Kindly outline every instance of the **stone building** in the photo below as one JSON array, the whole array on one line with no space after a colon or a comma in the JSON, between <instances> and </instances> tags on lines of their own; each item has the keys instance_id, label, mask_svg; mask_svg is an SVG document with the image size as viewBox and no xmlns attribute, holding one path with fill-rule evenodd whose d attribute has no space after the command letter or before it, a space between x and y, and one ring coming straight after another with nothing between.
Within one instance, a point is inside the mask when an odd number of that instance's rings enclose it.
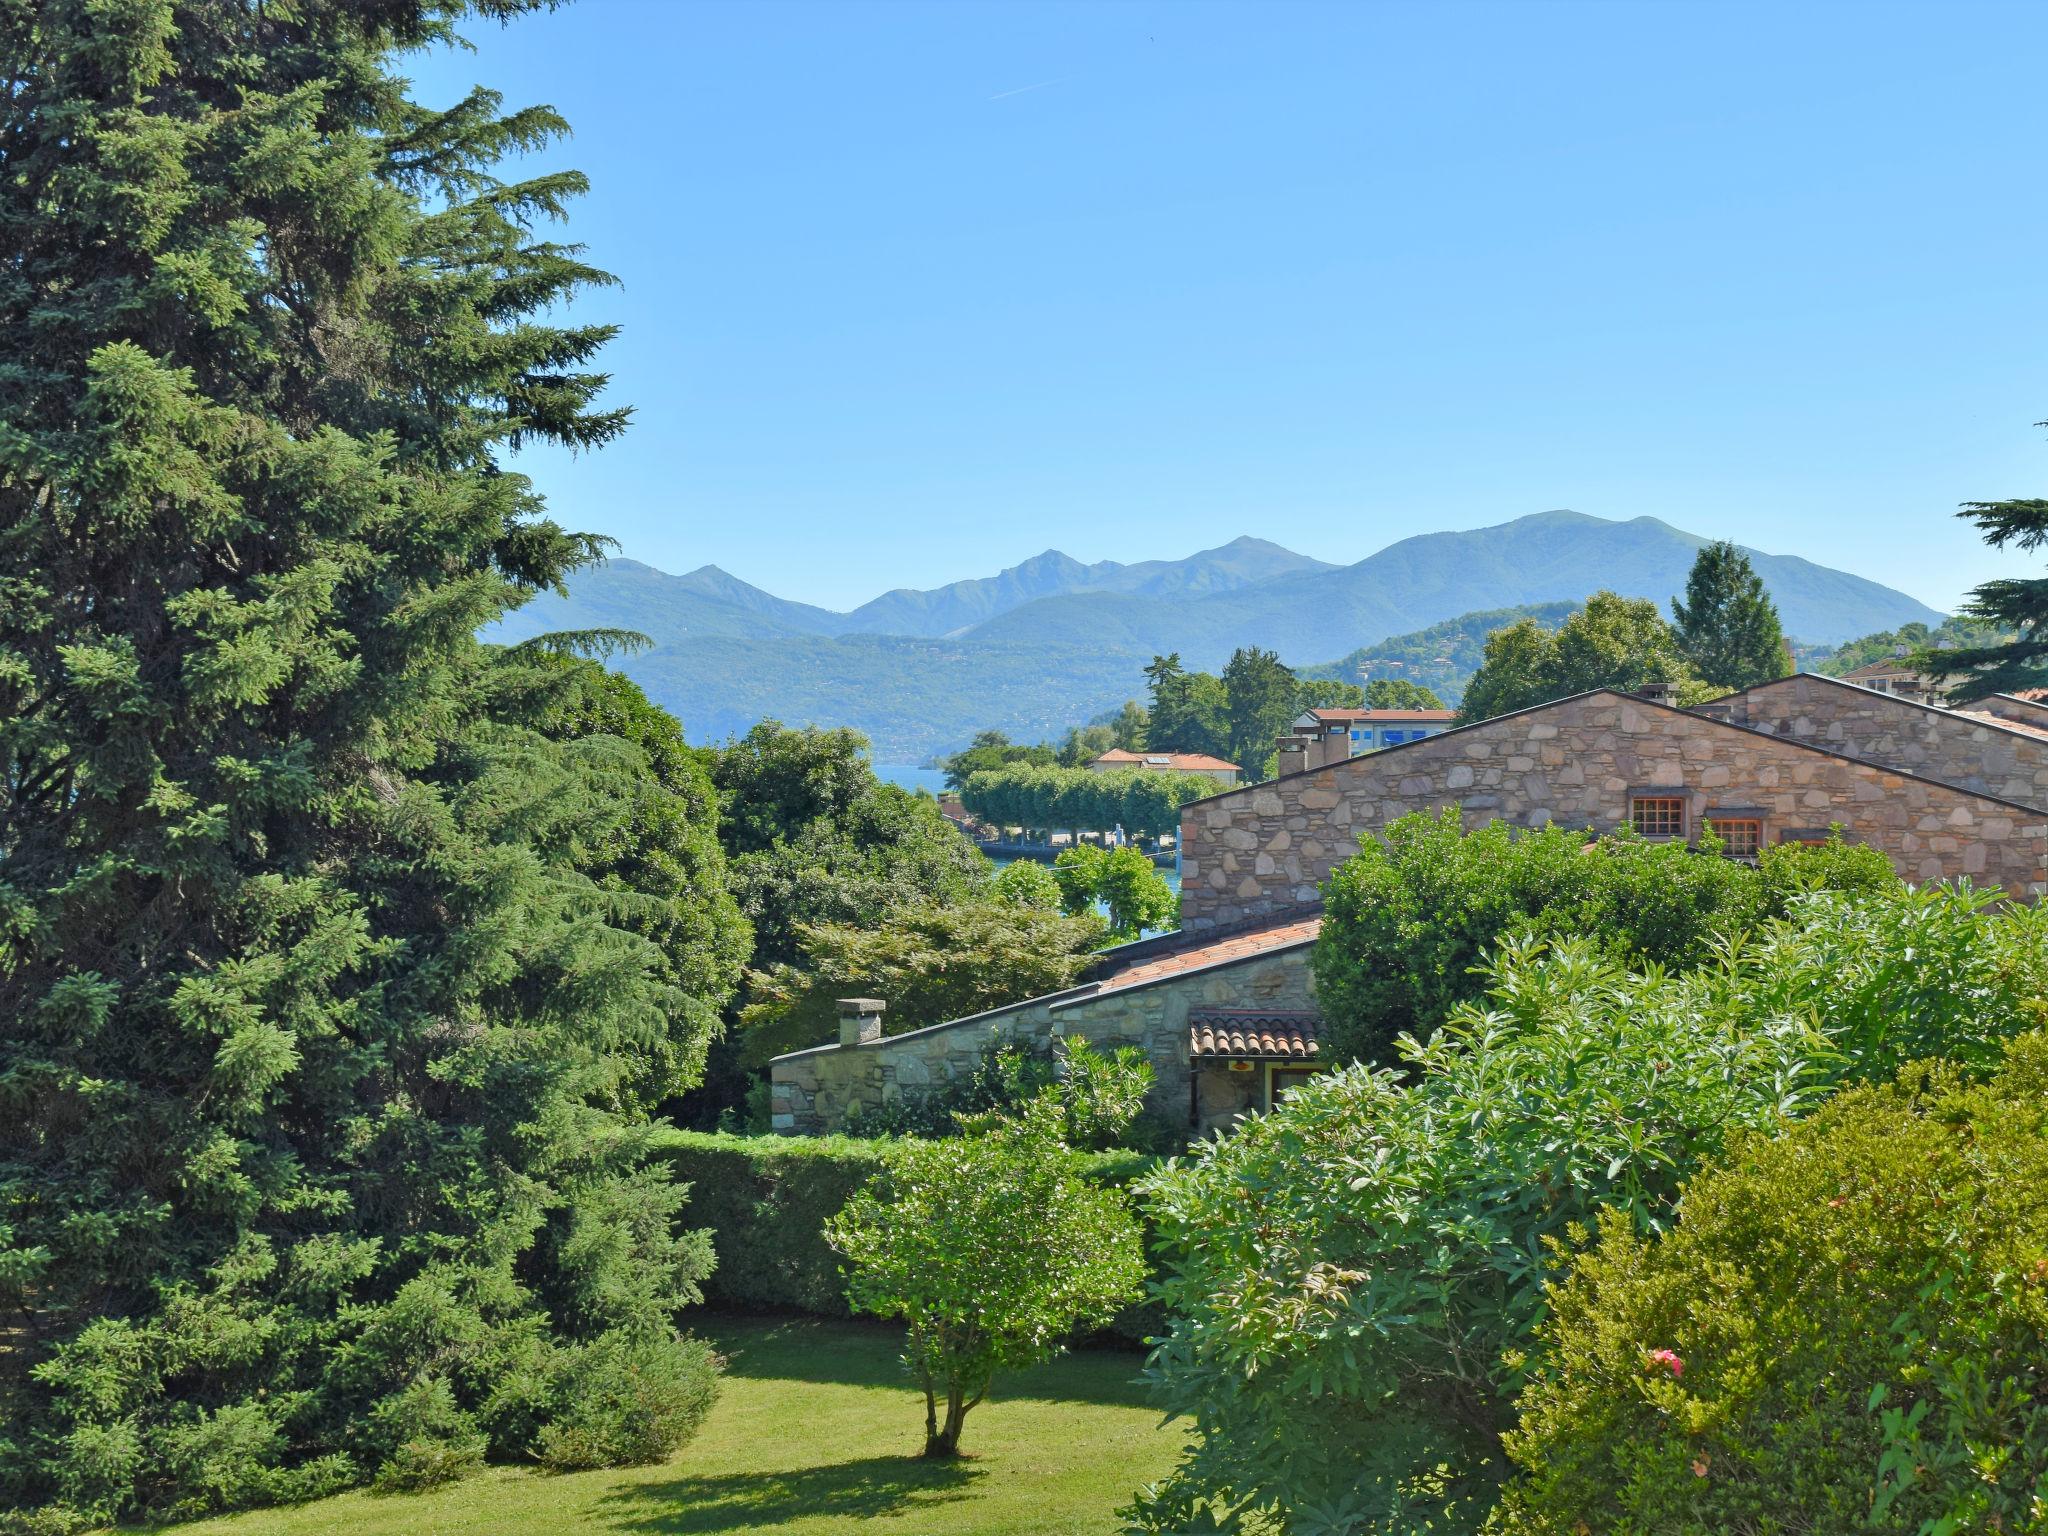
<instances>
[{"instance_id":1,"label":"stone building","mask_svg":"<svg viewBox=\"0 0 2048 1536\"><path fill-rule=\"evenodd\" d=\"M1273 1103L1318 1059L1318 1024L1307 960L1320 924L1320 885L1365 835L1408 813L1457 806L1467 824L1562 825L1694 842L1711 825L1729 856L1746 856L1769 844L1825 839L1832 829L1882 850L1909 881L1963 877L2032 900L2048 885L2048 704L2000 696L1964 712L1804 674L1753 688L1690 711L1642 697L1599 690L1218 794L1183 809L1181 931L1105 953L1083 984L1054 996L888 1038L873 1013L849 1016L840 1043L778 1058L772 1067L775 1128L793 1133L831 1130L853 1104L879 1103L963 1075L995 1040L1072 1037L1145 1049L1157 1073L1153 1104L1204 1132Z\"/></svg>"}]
</instances>

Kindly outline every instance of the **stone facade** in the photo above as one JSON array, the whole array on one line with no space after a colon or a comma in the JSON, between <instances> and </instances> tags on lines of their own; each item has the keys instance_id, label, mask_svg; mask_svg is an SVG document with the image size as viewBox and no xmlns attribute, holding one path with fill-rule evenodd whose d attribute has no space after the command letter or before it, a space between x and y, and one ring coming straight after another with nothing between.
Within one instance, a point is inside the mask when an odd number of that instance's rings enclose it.
<instances>
[{"instance_id":1,"label":"stone facade","mask_svg":"<svg viewBox=\"0 0 2048 1536\"><path fill-rule=\"evenodd\" d=\"M1189 1013L1201 1009L1312 1009L1307 939L1259 953L1124 985L1092 984L1017 1005L863 1044L820 1047L779 1057L772 1064L771 1109L775 1131L812 1135L836 1129L853 1107L881 1105L971 1076L983 1053L1006 1039L1038 1045L1061 1038L1078 1038L1099 1049L1133 1045L1147 1053L1156 1074L1148 1106L1206 1132L1263 1103L1264 1072L1190 1071Z\"/></svg>"},{"instance_id":2,"label":"stone facade","mask_svg":"<svg viewBox=\"0 0 2048 1536\"><path fill-rule=\"evenodd\" d=\"M1766 843L1819 833L1840 822L1852 837L1882 849L1906 879L1929 880L1965 875L2023 896L2039 896L2048 877L2048 816L2029 806L1938 783L1760 731L1609 691L1598 691L1194 803L1182 812L1182 923L1190 932L1311 906L1332 869L1355 849L1359 835L1407 813L1458 806L1470 827L1498 819L1525 826L1555 822L1607 831L1630 822L1630 800L1642 793L1682 799L1686 836L1694 836L1703 814L1760 819Z\"/></svg>"},{"instance_id":3,"label":"stone facade","mask_svg":"<svg viewBox=\"0 0 2048 1536\"><path fill-rule=\"evenodd\" d=\"M2048 737L2017 729L1974 713L1963 713L1865 689L1827 677L1805 673L1757 686L1701 708L1702 713L1850 756L2022 804L2048 809Z\"/></svg>"}]
</instances>

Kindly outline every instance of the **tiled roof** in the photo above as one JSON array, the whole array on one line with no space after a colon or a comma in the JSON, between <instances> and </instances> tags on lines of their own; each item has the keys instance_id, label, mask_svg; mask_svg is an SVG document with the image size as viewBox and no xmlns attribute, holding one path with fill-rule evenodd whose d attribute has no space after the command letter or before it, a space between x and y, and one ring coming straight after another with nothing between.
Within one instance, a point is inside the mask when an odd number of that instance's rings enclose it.
<instances>
[{"instance_id":1,"label":"tiled roof","mask_svg":"<svg viewBox=\"0 0 2048 1536\"><path fill-rule=\"evenodd\" d=\"M1973 708L1958 711L1976 719L1980 719L2010 731L2038 739L2048 740L2048 728L1996 714L1986 709Z\"/></svg>"},{"instance_id":2,"label":"tiled roof","mask_svg":"<svg viewBox=\"0 0 2048 1536\"><path fill-rule=\"evenodd\" d=\"M1142 753L1119 749L1110 749L1097 757L1093 762L1115 764L1149 764L1166 767L1179 771L1242 771L1238 765L1207 754L1189 753Z\"/></svg>"},{"instance_id":3,"label":"tiled roof","mask_svg":"<svg viewBox=\"0 0 2048 1536\"><path fill-rule=\"evenodd\" d=\"M1140 985L1208 966L1252 958L1274 950L1314 940L1320 934L1321 915L1290 919L1247 931L1239 931L1207 939L1192 934L1187 944L1164 953L1154 952L1100 978L1097 993Z\"/></svg>"},{"instance_id":4,"label":"tiled roof","mask_svg":"<svg viewBox=\"0 0 2048 1536\"><path fill-rule=\"evenodd\" d=\"M1265 1011L1202 1011L1189 1014L1191 1059L1224 1058L1310 1059L1318 1055L1320 1020L1314 1013Z\"/></svg>"}]
</instances>

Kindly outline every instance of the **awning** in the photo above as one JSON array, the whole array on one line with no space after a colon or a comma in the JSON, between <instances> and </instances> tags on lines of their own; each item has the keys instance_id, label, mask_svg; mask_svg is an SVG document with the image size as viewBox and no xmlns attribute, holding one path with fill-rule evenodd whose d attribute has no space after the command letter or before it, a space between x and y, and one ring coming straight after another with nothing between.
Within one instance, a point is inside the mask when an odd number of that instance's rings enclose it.
<instances>
[{"instance_id":1,"label":"awning","mask_svg":"<svg viewBox=\"0 0 2048 1536\"><path fill-rule=\"evenodd\" d=\"M1253 1059L1310 1060L1318 1056L1321 1019L1313 1012L1202 1010L1189 1014L1191 1061Z\"/></svg>"}]
</instances>

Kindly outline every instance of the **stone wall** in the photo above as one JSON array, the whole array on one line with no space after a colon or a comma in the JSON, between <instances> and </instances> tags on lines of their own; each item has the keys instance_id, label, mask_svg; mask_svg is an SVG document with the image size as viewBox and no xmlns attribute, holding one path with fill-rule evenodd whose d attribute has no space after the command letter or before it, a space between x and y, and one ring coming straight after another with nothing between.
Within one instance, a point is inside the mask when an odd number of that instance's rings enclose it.
<instances>
[{"instance_id":1,"label":"stone wall","mask_svg":"<svg viewBox=\"0 0 2048 1536\"><path fill-rule=\"evenodd\" d=\"M1183 1124L1189 1116L1189 1012L1198 1009L1305 1009L1312 1006L1306 943L1109 991L1083 988L861 1045L820 1047L776 1058L772 1064L771 1111L776 1132L813 1135L837 1130L853 1106L877 1106L970 1077L983 1053L1004 1038L1040 1044L1061 1037L1079 1038L1100 1049L1133 1044L1146 1052L1156 1075L1147 1105ZM1230 1084L1209 1087L1204 1073L1202 1129L1224 1122L1248 1104L1228 1099Z\"/></svg>"},{"instance_id":2,"label":"stone wall","mask_svg":"<svg viewBox=\"0 0 2048 1536\"><path fill-rule=\"evenodd\" d=\"M1705 707L1733 722L1990 795L2039 807L2048 807L2048 740L2007 728L1977 716L1921 704L1814 675L1802 674L1755 687Z\"/></svg>"},{"instance_id":3,"label":"stone wall","mask_svg":"<svg viewBox=\"0 0 2048 1536\"><path fill-rule=\"evenodd\" d=\"M1684 798L1690 835L1703 813L1744 811L1762 817L1766 842L1843 823L1851 837L1883 849L1906 879L1927 880L1962 875L2024 895L2039 895L2048 872L2048 818L2041 813L1632 697L1599 691L1194 803L1183 810L1182 924L1193 932L1314 903L1331 869L1354 851L1359 835L1411 812L1459 806L1469 827L1501 818L1522 826L1556 822L1608 831L1627 822L1631 793L1649 791Z\"/></svg>"}]
</instances>

